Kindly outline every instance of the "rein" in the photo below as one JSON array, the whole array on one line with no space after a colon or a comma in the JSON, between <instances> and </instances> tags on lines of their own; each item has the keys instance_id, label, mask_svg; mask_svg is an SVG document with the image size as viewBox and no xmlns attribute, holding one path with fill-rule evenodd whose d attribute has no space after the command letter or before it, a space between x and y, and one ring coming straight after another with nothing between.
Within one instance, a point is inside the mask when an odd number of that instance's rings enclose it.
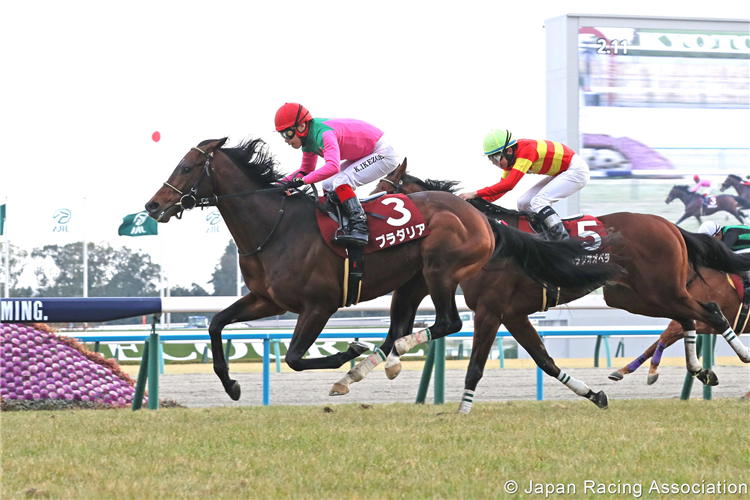
<instances>
[{"instance_id":1,"label":"rein","mask_svg":"<svg viewBox=\"0 0 750 500\"><path fill-rule=\"evenodd\" d=\"M399 182L395 183L385 177L384 177L379 180L390 184L395 188L395 192L396 194L400 194L403 190L403 179L399 180Z\"/></svg>"},{"instance_id":2,"label":"rein","mask_svg":"<svg viewBox=\"0 0 750 500\"><path fill-rule=\"evenodd\" d=\"M184 193L180 190L167 182L162 183L181 195L180 201L175 205L182 207L180 211L175 217L180 220L183 212L198 207L202 208L216 206L220 200L239 196L261 194L275 192L282 192L288 189L282 186L264 189L234 193L219 196L215 194L211 197L197 199L197 192L198 186L205 176L211 178L214 190L216 192L216 183L215 178L211 176L213 153L208 154L196 146L190 149L200 152L206 159L203 167L203 171L188 193ZM239 256L244 257L251 256L261 251L270 240L277 228L285 212L284 208L286 196L282 196L281 204L278 217L266 239L254 250L248 253L243 253L238 251Z\"/></svg>"}]
</instances>

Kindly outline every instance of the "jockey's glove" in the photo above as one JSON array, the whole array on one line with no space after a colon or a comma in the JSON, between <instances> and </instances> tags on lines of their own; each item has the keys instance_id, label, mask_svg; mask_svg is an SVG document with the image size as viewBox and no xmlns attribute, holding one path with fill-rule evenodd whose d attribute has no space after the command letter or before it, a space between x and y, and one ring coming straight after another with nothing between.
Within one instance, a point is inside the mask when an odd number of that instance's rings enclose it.
<instances>
[{"instance_id":1,"label":"jockey's glove","mask_svg":"<svg viewBox=\"0 0 750 500\"><path fill-rule=\"evenodd\" d=\"M285 181L281 181L277 184L287 189L299 188L305 185L305 181L300 177L298 177L293 179Z\"/></svg>"}]
</instances>

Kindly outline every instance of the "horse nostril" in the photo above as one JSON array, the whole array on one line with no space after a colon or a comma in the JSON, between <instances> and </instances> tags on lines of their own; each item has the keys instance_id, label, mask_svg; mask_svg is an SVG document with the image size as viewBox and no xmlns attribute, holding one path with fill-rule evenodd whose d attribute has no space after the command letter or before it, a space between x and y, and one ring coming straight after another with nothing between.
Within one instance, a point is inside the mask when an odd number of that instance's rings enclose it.
<instances>
[{"instance_id":1,"label":"horse nostril","mask_svg":"<svg viewBox=\"0 0 750 500\"><path fill-rule=\"evenodd\" d=\"M152 202L148 202L145 206L146 211L150 213L154 212L159 207L159 203L154 201L150 201Z\"/></svg>"}]
</instances>

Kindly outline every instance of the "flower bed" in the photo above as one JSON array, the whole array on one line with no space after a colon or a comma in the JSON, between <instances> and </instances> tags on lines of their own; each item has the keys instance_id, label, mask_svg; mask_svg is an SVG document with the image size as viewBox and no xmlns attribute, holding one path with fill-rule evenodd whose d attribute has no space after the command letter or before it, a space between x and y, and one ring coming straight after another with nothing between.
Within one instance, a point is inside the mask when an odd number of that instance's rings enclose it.
<instances>
[{"instance_id":1,"label":"flower bed","mask_svg":"<svg viewBox=\"0 0 750 500\"><path fill-rule=\"evenodd\" d=\"M101 354L91 352L74 339L57 335L48 327L42 324L29 325L0 323L0 396L3 400L3 409L8 410L19 406L16 402L25 401L21 406L25 409L39 408L44 409L73 407L86 408L113 408L131 406L135 391L135 381L122 371L115 360L104 358ZM142 404L146 407L147 397Z\"/></svg>"}]
</instances>

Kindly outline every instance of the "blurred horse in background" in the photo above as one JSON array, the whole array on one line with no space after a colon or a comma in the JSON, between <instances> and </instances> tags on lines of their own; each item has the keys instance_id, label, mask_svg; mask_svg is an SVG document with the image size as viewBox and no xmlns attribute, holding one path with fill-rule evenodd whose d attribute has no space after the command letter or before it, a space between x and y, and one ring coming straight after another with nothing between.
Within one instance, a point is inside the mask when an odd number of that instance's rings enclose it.
<instances>
[{"instance_id":1,"label":"blurred horse in background","mask_svg":"<svg viewBox=\"0 0 750 500\"><path fill-rule=\"evenodd\" d=\"M710 201L711 197L715 199L715 203L708 206L704 204L704 196L696 192L690 192L688 185L674 185L665 201L667 205L677 198L685 204L685 211L675 224L678 225L687 218L694 217L701 223L701 217L711 215L717 212L722 211L730 213L742 224L744 224L745 216L741 209L750 207L749 203L736 196L730 195L721 195L713 196L706 198Z\"/></svg>"}]
</instances>

